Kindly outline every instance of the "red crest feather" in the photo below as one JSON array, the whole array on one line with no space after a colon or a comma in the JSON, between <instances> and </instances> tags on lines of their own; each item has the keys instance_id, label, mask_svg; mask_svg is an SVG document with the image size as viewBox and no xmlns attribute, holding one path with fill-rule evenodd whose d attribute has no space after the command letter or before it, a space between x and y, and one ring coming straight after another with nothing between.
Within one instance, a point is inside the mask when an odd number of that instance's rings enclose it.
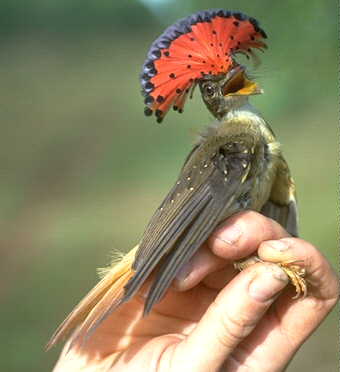
<instances>
[{"instance_id":1,"label":"red crest feather","mask_svg":"<svg viewBox=\"0 0 340 372\"><path fill-rule=\"evenodd\" d=\"M234 64L233 56L237 53L252 55L252 48L266 48L266 44L261 39L267 37L256 20L241 13L222 10L209 10L196 13L183 19L166 29L162 35L154 41L144 63L141 77L142 91L147 106L144 111L147 116L155 113L158 123L162 120L171 106L179 112L183 111L185 101L191 89L202 76L223 74L228 72Z\"/></svg>"}]
</instances>

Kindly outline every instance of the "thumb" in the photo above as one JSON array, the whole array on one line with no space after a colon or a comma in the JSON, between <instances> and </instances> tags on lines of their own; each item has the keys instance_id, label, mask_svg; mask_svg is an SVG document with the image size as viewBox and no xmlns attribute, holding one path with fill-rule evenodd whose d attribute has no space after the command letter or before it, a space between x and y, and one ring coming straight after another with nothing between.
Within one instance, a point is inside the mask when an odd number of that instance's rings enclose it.
<instances>
[{"instance_id":1,"label":"thumb","mask_svg":"<svg viewBox=\"0 0 340 372\"><path fill-rule=\"evenodd\" d=\"M275 299L277 294L287 285L288 279L285 273L276 265L259 263L245 270L238 275L221 291L202 318L192 333L178 345L175 356L175 363L184 367L183 370L189 370L194 372L217 371L240 342L251 332Z\"/></svg>"}]
</instances>

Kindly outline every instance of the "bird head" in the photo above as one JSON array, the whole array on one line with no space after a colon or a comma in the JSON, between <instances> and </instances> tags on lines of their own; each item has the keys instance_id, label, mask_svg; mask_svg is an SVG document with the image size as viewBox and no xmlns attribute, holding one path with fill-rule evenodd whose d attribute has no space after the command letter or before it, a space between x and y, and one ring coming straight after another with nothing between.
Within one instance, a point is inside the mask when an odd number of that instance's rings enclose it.
<instances>
[{"instance_id":1,"label":"bird head","mask_svg":"<svg viewBox=\"0 0 340 372\"><path fill-rule=\"evenodd\" d=\"M255 19L238 12L233 12L221 9L214 9L198 12L182 19L166 29L151 45L142 69L141 79L142 93L145 97L144 102L146 106L144 112L148 116L155 115L158 122L162 121L171 107L179 113L183 112L184 107L187 97L191 98L195 86L199 85L204 101L208 108L216 117L221 118L221 113L238 106L247 99L248 95L261 93L260 88L253 82L249 78L244 67L235 60L235 56L240 53L249 58L255 56L253 49L263 49L267 47L263 41L267 36Z\"/></svg>"},{"instance_id":2,"label":"bird head","mask_svg":"<svg viewBox=\"0 0 340 372\"><path fill-rule=\"evenodd\" d=\"M263 91L256 82L252 81L248 76L244 66L237 64L226 74L214 75L207 75L198 82L203 100L209 110L215 117L220 118L227 112L238 108L242 106L247 102L250 95L262 94Z\"/></svg>"}]
</instances>

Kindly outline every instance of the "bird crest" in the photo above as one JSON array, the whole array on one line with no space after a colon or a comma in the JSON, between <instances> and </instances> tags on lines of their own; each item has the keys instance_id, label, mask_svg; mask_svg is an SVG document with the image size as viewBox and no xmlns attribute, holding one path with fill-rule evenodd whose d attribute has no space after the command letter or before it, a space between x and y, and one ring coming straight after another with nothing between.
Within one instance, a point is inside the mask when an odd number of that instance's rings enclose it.
<instances>
[{"instance_id":1,"label":"bird crest","mask_svg":"<svg viewBox=\"0 0 340 372\"><path fill-rule=\"evenodd\" d=\"M267 36L260 27L258 21L239 12L233 12L219 9L198 12L182 19L169 27L152 43L143 66L141 77L142 92L145 97L144 101L146 105L144 112L147 116L154 114L160 123L171 107L179 113L183 112L184 105L188 96L192 96L192 92L195 86L200 80L210 75L214 76L228 73L236 64L234 56L239 53L245 54L248 58L254 55L252 49L262 49L267 47L263 41Z\"/></svg>"}]
</instances>

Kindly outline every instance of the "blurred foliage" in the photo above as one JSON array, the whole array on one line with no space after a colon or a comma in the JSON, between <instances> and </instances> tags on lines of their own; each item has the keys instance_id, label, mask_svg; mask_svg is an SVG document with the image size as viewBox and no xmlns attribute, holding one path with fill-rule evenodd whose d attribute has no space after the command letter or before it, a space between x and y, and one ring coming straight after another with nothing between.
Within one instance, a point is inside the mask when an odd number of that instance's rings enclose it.
<instances>
[{"instance_id":1,"label":"blurred foliage","mask_svg":"<svg viewBox=\"0 0 340 372\"><path fill-rule=\"evenodd\" d=\"M172 184L196 133L211 120L198 95L187 105L185 114L170 113L164 125L160 126L142 115L143 105L139 91L138 74L148 47L165 26L194 11L214 7L238 9L259 19L269 36L269 48L262 57L263 63L258 71L253 72L265 90L266 94L253 100L277 132L297 183L301 218L301 235L318 246L333 264L337 264L336 208L337 174L337 111L338 91L337 82L338 30L335 2L314 0L303 2L288 0L284 2L234 0L226 1L136 1L40 0L22 1L2 0L0 7L1 47L0 67L2 120L0 153L1 165L0 202L0 253L1 349L0 371L45 371L51 369L60 348L46 354L42 349L53 330L71 308L96 282L95 268L106 265L111 248L127 250L137 242L150 216ZM290 366L289 371L335 371L337 344L334 312L302 349Z\"/></svg>"}]
</instances>

